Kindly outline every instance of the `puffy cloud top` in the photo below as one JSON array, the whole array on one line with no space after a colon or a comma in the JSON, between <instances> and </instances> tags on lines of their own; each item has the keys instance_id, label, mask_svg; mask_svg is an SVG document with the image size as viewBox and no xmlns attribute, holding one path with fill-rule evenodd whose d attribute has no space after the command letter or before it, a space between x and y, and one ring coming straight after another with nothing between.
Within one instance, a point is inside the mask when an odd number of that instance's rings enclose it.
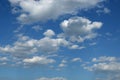
<instances>
[{"instance_id":1,"label":"puffy cloud top","mask_svg":"<svg viewBox=\"0 0 120 80\"><path fill-rule=\"evenodd\" d=\"M64 33L67 37L70 37L71 41L75 41L82 42L87 39L90 39L96 37L97 35L95 32L95 30L100 29L102 25L102 23L100 22L93 22L88 19L81 17L74 17L67 20L64 20L61 24L61 28L63 29Z\"/></svg>"},{"instance_id":2,"label":"puffy cloud top","mask_svg":"<svg viewBox=\"0 0 120 80\"><path fill-rule=\"evenodd\" d=\"M45 33L44 31L44 35L48 37L51 37L55 35L54 31L50 29L48 29Z\"/></svg>"},{"instance_id":3,"label":"puffy cloud top","mask_svg":"<svg viewBox=\"0 0 120 80\"><path fill-rule=\"evenodd\" d=\"M20 16L18 18L19 21L23 23L30 23L39 21L43 21L53 19L55 19L62 15L67 14L74 14L78 12L78 10L80 10L89 9L94 7L100 3L104 1L105 0L9 0L11 4L15 7L20 7L20 10L17 11L21 12Z\"/></svg>"},{"instance_id":4,"label":"puffy cloud top","mask_svg":"<svg viewBox=\"0 0 120 80\"><path fill-rule=\"evenodd\" d=\"M38 56L34 56L33 58L28 58L23 60L24 63L31 64L45 64L54 63L55 61L56 60L50 59L46 57L40 56L42 57Z\"/></svg>"}]
</instances>

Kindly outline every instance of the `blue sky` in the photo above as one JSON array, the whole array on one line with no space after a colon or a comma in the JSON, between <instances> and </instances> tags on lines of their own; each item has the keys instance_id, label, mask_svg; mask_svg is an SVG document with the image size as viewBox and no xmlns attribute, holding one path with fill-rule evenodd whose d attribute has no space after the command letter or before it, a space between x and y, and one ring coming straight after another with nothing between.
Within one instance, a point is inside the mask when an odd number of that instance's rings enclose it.
<instances>
[{"instance_id":1,"label":"blue sky","mask_svg":"<svg viewBox=\"0 0 120 80\"><path fill-rule=\"evenodd\" d=\"M59 0L4 0L0 0L0 80L119 80L120 78L120 45L119 47L120 41L120 15L119 17L120 11L120 1L118 0Z\"/></svg>"}]
</instances>

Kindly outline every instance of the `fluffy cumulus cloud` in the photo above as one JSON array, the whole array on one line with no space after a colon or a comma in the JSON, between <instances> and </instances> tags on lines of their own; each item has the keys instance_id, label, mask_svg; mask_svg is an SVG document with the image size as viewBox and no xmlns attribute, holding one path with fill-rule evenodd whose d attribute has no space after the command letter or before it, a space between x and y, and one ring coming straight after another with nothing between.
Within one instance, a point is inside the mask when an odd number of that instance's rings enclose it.
<instances>
[{"instance_id":1,"label":"fluffy cumulus cloud","mask_svg":"<svg viewBox=\"0 0 120 80\"><path fill-rule=\"evenodd\" d=\"M41 61L44 62L44 61L49 63L48 60L52 60L51 59L40 57L34 57L30 59L27 57L31 55L35 56L36 53L42 55L46 55L51 53L55 53L57 51L62 47L67 47L69 49L82 49L86 47L79 45L86 40L88 40L96 37L97 35L97 34L96 30L100 29L102 25L102 23L97 21L93 22L86 18L82 17L73 17L67 20L65 20L60 24L62 31L62 32L58 34L54 34L56 33L52 30L50 29L46 30L43 34L45 36L39 39L34 39L27 36L19 35L18 34L18 39L13 44L9 44L4 46L0 46L0 53L8 53L10 55L12 54L13 56L18 57L26 57L26 59L22 61L25 63L38 63L40 62L42 65ZM59 67L63 67L67 65L63 62L60 63ZM116 60L113 58L107 58L103 60L105 61L106 60L110 61L111 60ZM76 61L80 61L80 59L78 58L76 59L74 59L73 62ZM96 62L97 62L96 58L94 58L93 61ZM104 58L99 58L101 59L105 58L103 57ZM37 59L38 61L38 62L36 61ZM77 44L78 42L79 44ZM35 59L35 62L34 61Z\"/></svg>"},{"instance_id":2,"label":"fluffy cumulus cloud","mask_svg":"<svg viewBox=\"0 0 120 80\"><path fill-rule=\"evenodd\" d=\"M55 52L60 48L58 47L65 46L69 45L69 42L64 39L60 38L51 38L50 36L54 35L54 32L51 30L47 30L44 34L47 36L40 39L34 39L30 38L27 36L20 36L18 40L14 43L11 45L7 45L4 47L0 47L0 52L3 53L11 53L15 55L20 56L18 55L22 56L26 54L41 53L39 52L46 53L51 53ZM50 37L47 37L48 36Z\"/></svg>"},{"instance_id":3,"label":"fluffy cumulus cloud","mask_svg":"<svg viewBox=\"0 0 120 80\"><path fill-rule=\"evenodd\" d=\"M17 11L14 10L14 12L16 12L19 11L20 13L19 17L18 15L18 20L23 23L30 23L39 21L43 21L53 19L55 19L62 15L67 14L75 14L79 11L77 10L81 10L93 8L99 4L100 3L106 0L9 0L9 2L13 5L14 9L16 8L18 8Z\"/></svg>"},{"instance_id":4,"label":"fluffy cumulus cloud","mask_svg":"<svg viewBox=\"0 0 120 80\"><path fill-rule=\"evenodd\" d=\"M15 55L18 56L20 55L21 56L25 54L28 54L37 52L37 48L35 47L36 43L37 40L31 39L26 36L22 36L20 40L17 41L11 45L7 45L4 47L0 47L0 52L3 53L10 53Z\"/></svg>"},{"instance_id":5,"label":"fluffy cumulus cloud","mask_svg":"<svg viewBox=\"0 0 120 80\"><path fill-rule=\"evenodd\" d=\"M62 77L58 77L50 78L43 77L36 80L68 80Z\"/></svg>"},{"instance_id":6,"label":"fluffy cumulus cloud","mask_svg":"<svg viewBox=\"0 0 120 80\"><path fill-rule=\"evenodd\" d=\"M51 37L55 35L54 31L50 29L48 29L45 33L44 31L44 35L48 37Z\"/></svg>"},{"instance_id":7,"label":"fluffy cumulus cloud","mask_svg":"<svg viewBox=\"0 0 120 80\"><path fill-rule=\"evenodd\" d=\"M96 79L101 80L114 80L112 79L117 80L119 80L120 76L120 59L115 57L110 57L102 56L104 57L94 58L93 57L92 62L96 62L91 65L93 66L86 66L88 67L85 66L84 68L94 72L98 74L96 75L100 75L104 77L102 79L101 77Z\"/></svg>"},{"instance_id":8,"label":"fluffy cumulus cloud","mask_svg":"<svg viewBox=\"0 0 120 80\"><path fill-rule=\"evenodd\" d=\"M23 61L26 65L33 64L38 64L45 65L50 64L55 62L55 60L54 59L50 59L44 56L35 56L32 58L28 58L23 60Z\"/></svg>"},{"instance_id":9,"label":"fluffy cumulus cloud","mask_svg":"<svg viewBox=\"0 0 120 80\"><path fill-rule=\"evenodd\" d=\"M74 42L78 41L76 42L83 42L85 40L91 39L96 37L97 35L98 34L94 31L101 28L102 24L101 22L96 22L98 21L93 22L86 18L82 17L73 17L67 20L65 20L61 23L61 27L63 31L63 34L70 39L70 41ZM73 46L76 47L78 46Z\"/></svg>"},{"instance_id":10,"label":"fluffy cumulus cloud","mask_svg":"<svg viewBox=\"0 0 120 80\"><path fill-rule=\"evenodd\" d=\"M53 39L46 37L43 38L39 40L33 39L31 39L23 41L17 41L12 45L8 45L4 47L0 47L0 52L6 53L10 53L18 55L19 53L20 55L27 54L35 53L39 52L50 53L54 52L58 50L60 46L67 45L67 41L66 41L62 39Z\"/></svg>"}]
</instances>

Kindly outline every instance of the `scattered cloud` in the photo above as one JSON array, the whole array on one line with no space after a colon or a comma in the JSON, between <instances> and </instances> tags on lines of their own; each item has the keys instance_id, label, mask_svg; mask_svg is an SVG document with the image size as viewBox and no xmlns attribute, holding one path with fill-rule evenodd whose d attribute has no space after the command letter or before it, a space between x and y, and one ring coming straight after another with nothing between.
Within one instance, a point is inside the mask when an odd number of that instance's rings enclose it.
<instances>
[{"instance_id":1,"label":"scattered cloud","mask_svg":"<svg viewBox=\"0 0 120 80\"><path fill-rule=\"evenodd\" d=\"M51 37L55 35L54 31L50 29L48 29L45 33L44 31L44 35L47 37Z\"/></svg>"},{"instance_id":2,"label":"scattered cloud","mask_svg":"<svg viewBox=\"0 0 120 80\"><path fill-rule=\"evenodd\" d=\"M107 14L111 12L111 10L105 7L104 8L96 11L98 14L104 13Z\"/></svg>"},{"instance_id":3,"label":"scattered cloud","mask_svg":"<svg viewBox=\"0 0 120 80\"><path fill-rule=\"evenodd\" d=\"M46 64L48 61L46 60L52 60L47 58L49 57L41 57L41 55L46 55L57 52L61 47L65 47L69 49L80 49L87 48L84 46L79 45L85 41L85 40L89 40L94 38L97 37L97 30L101 28L103 23L95 21L93 22L86 18L82 17L73 17L67 20L62 21L62 23L60 25L63 32L57 34L51 29L46 30L43 34L45 36L39 39L35 39L28 37L30 36L25 36L22 34L17 35L18 39L12 44L9 44L4 46L0 46L0 52L2 53L6 53L15 57L24 57L23 62L26 63L41 63L42 65L41 61L44 62L45 60ZM64 61L62 61L59 65L59 67L63 67L67 66L66 62ZM75 58L77 59L73 59L73 62L77 61L81 61L80 58ZM37 30L39 29L39 26L35 27L33 28ZM35 54L39 54L40 55L39 57L35 57ZM31 54L33 58L28 58ZM38 61L38 62L36 61L37 59Z\"/></svg>"},{"instance_id":4,"label":"scattered cloud","mask_svg":"<svg viewBox=\"0 0 120 80\"><path fill-rule=\"evenodd\" d=\"M0 57L0 61L8 61L8 58L6 57Z\"/></svg>"},{"instance_id":5,"label":"scattered cloud","mask_svg":"<svg viewBox=\"0 0 120 80\"><path fill-rule=\"evenodd\" d=\"M72 62L82 62L82 59L80 58L74 58L73 57Z\"/></svg>"},{"instance_id":6,"label":"scattered cloud","mask_svg":"<svg viewBox=\"0 0 120 80\"><path fill-rule=\"evenodd\" d=\"M72 45L68 48L73 49L84 49L86 47L82 46L80 46L75 44L73 45Z\"/></svg>"},{"instance_id":7,"label":"scattered cloud","mask_svg":"<svg viewBox=\"0 0 120 80\"><path fill-rule=\"evenodd\" d=\"M42 28L42 27L38 25L34 26L31 28L37 32L38 32L43 29Z\"/></svg>"},{"instance_id":8,"label":"scattered cloud","mask_svg":"<svg viewBox=\"0 0 120 80\"><path fill-rule=\"evenodd\" d=\"M88 66L84 66L84 69L86 69L93 72L98 75L100 76L100 75L104 77L100 77L99 79L99 77L95 80L114 80L112 79L117 80L119 80L120 76L120 66L119 68L120 64L120 59L116 57L109 57L104 56L97 58L93 58L92 61L91 65L92 63L91 67L90 65Z\"/></svg>"},{"instance_id":9,"label":"scattered cloud","mask_svg":"<svg viewBox=\"0 0 120 80\"><path fill-rule=\"evenodd\" d=\"M93 42L88 44L91 46L93 46L97 44L96 42Z\"/></svg>"},{"instance_id":10,"label":"scattered cloud","mask_svg":"<svg viewBox=\"0 0 120 80\"><path fill-rule=\"evenodd\" d=\"M67 46L69 44L68 41L67 41L64 39L60 38L56 38L56 39L48 37L44 37L40 39L33 39L27 36L20 36L18 40L11 45L7 45L4 47L0 47L0 52L3 53L10 53L17 56L23 56L27 54L31 54L43 52L41 53L51 53L56 52L59 48L61 46ZM49 36L51 36L50 34Z\"/></svg>"},{"instance_id":11,"label":"scattered cloud","mask_svg":"<svg viewBox=\"0 0 120 80\"><path fill-rule=\"evenodd\" d=\"M103 57L99 57L97 60L97 58L93 58L92 61L95 62L103 62L107 61L112 62L117 61L117 58L115 57L110 57L102 56Z\"/></svg>"},{"instance_id":12,"label":"scattered cloud","mask_svg":"<svg viewBox=\"0 0 120 80\"><path fill-rule=\"evenodd\" d=\"M60 68L65 67L67 66L67 61L66 60L62 60L60 64L59 63L59 67L62 67Z\"/></svg>"},{"instance_id":13,"label":"scattered cloud","mask_svg":"<svg viewBox=\"0 0 120 80\"><path fill-rule=\"evenodd\" d=\"M108 32L104 34L107 36L112 36L112 33Z\"/></svg>"},{"instance_id":14,"label":"scattered cloud","mask_svg":"<svg viewBox=\"0 0 120 80\"><path fill-rule=\"evenodd\" d=\"M67 79L62 77L58 77L50 78L43 77L35 80L67 80Z\"/></svg>"},{"instance_id":15,"label":"scattered cloud","mask_svg":"<svg viewBox=\"0 0 120 80\"><path fill-rule=\"evenodd\" d=\"M67 65L63 63L62 63L58 65L60 66L58 67L65 67Z\"/></svg>"},{"instance_id":16,"label":"scattered cloud","mask_svg":"<svg viewBox=\"0 0 120 80\"><path fill-rule=\"evenodd\" d=\"M22 56L26 54L31 54L40 52L45 53L49 53L56 52L61 46L65 46L70 48L71 49L82 49L86 47L80 46L75 44L74 42L84 42L84 40L88 40L96 37L97 36L97 32L95 32L95 30L100 29L102 25L102 23L100 22L93 22L85 18L81 17L73 17L67 20L65 20L61 23L61 27L63 31L63 33L60 33L63 34L64 38L62 37L53 38L52 36L56 36L54 35L58 36L59 34L57 35L55 33L53 30L49 29L44 32L44 33L42 34L46 36L40 39L33 39L27 36L18 35L18 40L11 45L7 45L4 47L0 47L0 52L3 53L11 53L18 56L22 55ZM69 38L69 40L66 39Z\"/></svg>"},{"instance_id":17,"label":"scattered cloud","mask_svg":"<svg viewBox=\"0 0 120 80\"><path fill-rule=\"evenodd\" d=\"M35 56L32 58L27 58L22 61L26 64L24 65L34 64L38 64L45 65L57 62L53 59L50 59L44 56Z\"/></svg>"}]
</instances>

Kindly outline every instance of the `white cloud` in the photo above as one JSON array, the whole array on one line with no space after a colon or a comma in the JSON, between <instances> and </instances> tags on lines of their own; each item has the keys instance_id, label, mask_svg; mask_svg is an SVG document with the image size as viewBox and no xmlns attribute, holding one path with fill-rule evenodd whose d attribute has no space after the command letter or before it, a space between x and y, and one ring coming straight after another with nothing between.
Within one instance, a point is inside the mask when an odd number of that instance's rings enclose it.
<instances>
[{"instance_id":1,"label":"white cloud","mask_svg":"<svg viewBox=\"0 0 120 80\"><path fill-rule=\"evenodd\" d=\"M66 67L67 65L67 61L66 60L62 60L60 64L59 63L59 67Z\"/></svg>"},{"instance_id":2,"label":"white cloud","mask_svg":"<svg viewBox=\"0 0 120 80\"><path fill-rule=\"evenodd\" d=\"M4 47L0 47L0 52L3 53L10 53L16 56L23 56L27 54L42 53L40 52L45 53L51 53L55 52L60 48L58 47L64 46L68 46L69 44L69 42L64 39L60 38L54 38L56 39L48 37L44 37L40 39L34 39L30 38L27 36L23 36L19 35L19 39L11 45L7 45Z\"/></svg>"},{"instance_id":3,"label":"white cloud","mask_svg":"<svg viewBox=\"0 0 120 80\"><path fill-rule=\"evenodd\" d=\"M6 65L9 60L7 57L0 57L0 66L2 66Z\"/></svg>"},{"instance_id":4,"label":"white cloud","mask_svg":"<svg viewBox=\"0 0 120 80\"><path fill-rule=\"evenodd\" d=\"M84 49L86 47L82 46L80 46L75 44L73 45L72 45L68 48L73 49Z\"/></svg>"},{"instance_id":5,"label":"white cloud","mask_svg":"<svg viewBox=\"0 0 120 80\"><path fill-rule=\"evenodd\" d=\"M26 39L28 40L19 40L14 43L12 44L14 45L7 45L4 47L0 47L0 52L5 53L9 53L13 54L17 56L24 56L26 54L36 53L37 52L37 48L35 47L36 43L37 40L31 39L32 40ZM21 37L24 39L25 39L25 37Z\"/></svg>"},{"instance_id":6,"label":"white cloud","mask_svg":"<svg viewBox=\"0 0 120 80\"><path fill-rule=\"evenodd\" d=\"M6 57L0 57L0 61L8 61L8 58Z\"/></svg>"},{"instance_id":7,"label":"white cloud","mask_svg":"<svg viewBox=\"0 0 120 80\"><path fill-rule=\"evenodd\" d=\"M0 46L0 52L3 53L9 53L11 56L11 54L16 57L16 56L20 57L23 56L27 56L32 54L33 56L36 52L37 53L44 55L47 55L49 53L53 53L57 51L62 47L66 47L70 49L82 49L86 47L78 45L77 44L76 42L84 42L84 40L86 40L94 38L97 36L97 32L95 32L95 30L100 29L102 25L102 23L100 22L93 22L85 18L81 17L74 17L67 20L65 20L61 23L61 27L63 31L63 32L57 35L56 35L54 31L50 29L46 30L47 31L42 34L46 36L45 37L38 39L34 39L27 36L24 36L20 34L19 36L18 34L18 40L13 43L14 44L9 44L4 46ZM62 62L61 62L59 66L66 66L66 63ZM55 37L51 37L53 36L55 35Z\"/></svg>"},{"instance_id":8,"label":"white cloud","mask_svg":"<svg viewBox=\"0 0 120 80\"><path fill-rule=\"evenodd\" d=\"M104 71L109 72L113 72L120 71L120 66L119 68L120 64L119 62L111 62L109 63L101 63L95 64L91 67L95 70L98 71L103 71L106 72Z\"/></svg>"},{"instance_id":9,"label":"white cloud","mask_svg":"<svg viewBox=\"0 0 120 80\"><path fill-rule=\"evenodd\" d=\"M21 12L18 18L19 21L23 23L30 23L39 21L43 21L51 19L55 19L62 15L67 14L75 14L79 11L78 10L90 9L91 8L97 7L98 4L105 1L106 0L36 0L38 1L34 0L9 0L11 4L15 7L18 7L16 6L20 7L20 10L19 11Z\"/></svg>"},{"instance_id":10,"label":"white cloud","mask_svg":"<svg viewBox=\"0 0 120 80\"><path fill-rule=\"evenodd\" d=\"M94 31L101 28L102 24L101 22L93 22L85 18L81 17L74 17L67 20L65 20L61 23L61 27L63 31L65 36L71 38L69 39L73 42L77 41L78 42L83 42L85 40L91 39L96 37L97 35L98 34Z\"/></svg>"},{"instance_id":11,"label":"white cloud","mask_svg":"<svg viewBox=\"0 0 120 80\"><path fill-rule=\"evenodd\" d=\"M51 37L55 35L54 31L50 29L48 29L45 33L44 31L44 35L47 37Z\"/></svg>"},{"instance_id":12,"label":"white cloud","mask_svg":"<svg viewBox=\"0 0 120 80\"><path fill-rule=\"evenodd\" d=\"M104 8L104 13L110 13L111 12L110 9L106 8Z\"/></svg>"},{"instance_id":13,"label":"white cloud","mask_svg":"<svg viewBox=\"0 0 120 80\"><path fill-rule=\"evenodd\" d=\"M65 67L66 65L67 64L61 63L60 62L59 67Z\"/></svg>"},{"instance_id":14,"label":"white cloud","mask_svg":"<svg viewBox=\"0 0 120 80\"><path fill-rule=\"evenodd\" d=\"M82 62L82 59L80 58L74 58L73 57L72 62Z\"/></svg>"},{"instance_id":15,"label":"white cloud","mask_svg":"<svg viewBox=\"0 0 120 80\"><path fill-rule=\"evenodd\" d=\"M52 39L48 37L46 37L42 39L38 42L38 45L39 49L43 51L44 52L45 52L49 53L54 52L58 50L60 46L67 46L69 44L66 40L58 38L59 39ZM48 47L48 45L49 45L49 46Z\"/></svg>"},{"instance_id":16,"label":"white cloud","mask_svg":"<svg viewBox=\"0 0 120 80\"><path fill-rule=\"evenodd\" d=\"M58 77L50 78L43 77L36 80L68 80L62 77Z\"/></svg>"},{"instance_id":17,"label":"white cloud","mask_svg":"<svg viewBox=\"0 0 120 80\"><path fill-rule=\"evenodd\" d=\"M38 25L34 26L31 28L33 29L37 32L43 29L42 28L42 27Z\"/></svg>"},{"instance_id":18,"label":"white cloud","mask_svg":"<svg viewBox=\"0 0 120 80\"><path fill-rule=\"evenodd\" d=\"M120 67L117 66L120 66L119 59L115 57L110 57L102 56L98 58L94 58L92 59L93 65L89 67L84 66L86 67L83 67L89 70L94 71L94 70L97 71L115 71L120 70Z\"/></svg>"},{"instance_id":19,"label":"white cloud","mask_svg":"<svg viewBox=\"0 0 120 80\"><path fill-rule=\"evenodd\" d=\"M45 65L48 64L55 63L55 60L54 59L50 59L44 56L35 56L32 58L28 58L23 60L24 63L27 64L41 64Z\"/></svg>"},{"instance_id":20,"label":"white cloud","mask_svg":"<svg viewBox=\"0 0 120 80\"><path fill-rule=\"evenodd\" d=\"M90 70L88 71L94 71L92 72L97 73L97 75L101 76L103 76L99 78L99 77L96 79L103 80L119 80L120 76L120 59L116 57L108 57L102 56L104 57L94 58L92 60L92 65L90 66L91 65L87 66L85 64L84 69ZM94 62L96 63L93 63Z\"/></svg>"},{"instance_id":21,"label":"white cloud","mask_svg":"<svg viewBox=\"0 0 120 80\"><path fill-rule=\"evenodd\" d=\"M6 62L2 62L1 64L0 62L0 66L6 65L7 63Z\"/></svg>"},{"instance_id":22,"label":"white cloud","mask_svg":"<svg viewBox=\"0 0 120 80\"><path fill-rule=\"evenodd\" d=\"M88 44L91 46L93 46L97 44L96 42L93 42Z\"/></svg>"},{"instance_id":23,"label":"white cloud","mask_svg":"<svg viewBox=\"0 0 120 80\"><path fill-rule=\"evenodd\" d=\"M99 57L97 60L97 58L93 58L92 61L95 62L102 62L109 61L110 62L117 61L117 58L115 57L111 57L101 56L103 57Z\"/></svg>"},{"instance_id":24,"label":"white cloud","mask_svg":"<svg viewBox=\"0 0 120 80\"><path fill-rule=\"evenodd\" d=\"M62 60L61 63L67 63L67 61L66 60Z\"/></svg>"},{"instance_id":25,"label":"white cloud","mask_svg":"<svg viewBox=\"0 0 120 80\"><path fill-rule=\"evenodd\" d=\"M107 14L111 12L111 10L105 7L101 10L100 10L95 11L99 14L103 13Z\"/></svg>"},{"instance_id":26,"label":"white cloud","mask_svg":"<svg viewBox=\"0 0 120 80\"><path fill-rule=\"evenodd\" d=\"M69 48L72 49L78 49L79 47L79 45L73 45Z\"/></svg>"}]
</instances>

